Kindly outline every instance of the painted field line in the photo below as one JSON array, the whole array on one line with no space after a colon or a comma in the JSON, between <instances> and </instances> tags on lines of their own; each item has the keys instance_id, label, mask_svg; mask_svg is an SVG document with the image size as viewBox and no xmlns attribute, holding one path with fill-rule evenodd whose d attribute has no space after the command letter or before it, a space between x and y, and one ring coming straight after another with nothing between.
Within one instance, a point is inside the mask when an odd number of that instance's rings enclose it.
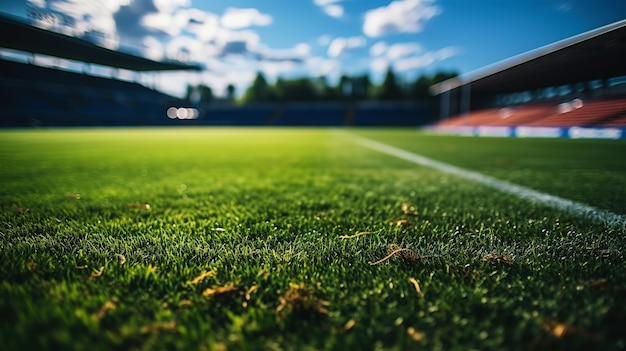
<instances>
[{"instance_id":1,"label":"painted field line","mask_svg":"<svg viewBox=\"0 0 626 351\"><path fill-rule=\"evenodd\" d=\"M436 169L440 171L473 181L502 192L512 194L535 203L551 207L565 212L608 224L611 226L626 228L626 216L622 215L556 196L541 192L505 181L501 180L476 172L438 161L379 142L366 138L350 134L350 138L358 144L367 148L399 158L420 165Z\"/></svg>"}]
</instances>

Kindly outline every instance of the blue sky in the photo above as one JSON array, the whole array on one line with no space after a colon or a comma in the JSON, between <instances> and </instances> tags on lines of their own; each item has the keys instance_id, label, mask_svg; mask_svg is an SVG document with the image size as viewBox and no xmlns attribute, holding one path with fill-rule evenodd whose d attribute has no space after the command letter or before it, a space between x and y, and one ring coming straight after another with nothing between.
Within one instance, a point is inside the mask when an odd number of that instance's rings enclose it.
<instances>
[{"instance_id":1,"label":"blue sky","mask_svg":"<svg viewBox=\"0 0 626 351\"><path fill-rule=\"evenodd\" d=\"M263 71L268 78L302 76L327 76L332 83L343 74L370 74L375 82L379 81L388 67L392 66L401 79L410 80L421 74L444 70L454 70L462 74L527 51L626 18L626 1L622 0L380 0L277 0L263 1L241 0L20 0L2 0L0 10L27 18L27 7L56 14L58 19L69 19L70 26L52 25L48 22L41 22L37 25L81 37L90 37L88 33L98 32L97 41L102 45L159 60L174 59L191 61L204 65L206 70L199 74L181 72L162 74L156 83L164 90L180 95L187 83L207 83L220 95L229 83L235 84L240 92L250 83L257 71Z\"/></svg>"}]
</instances>

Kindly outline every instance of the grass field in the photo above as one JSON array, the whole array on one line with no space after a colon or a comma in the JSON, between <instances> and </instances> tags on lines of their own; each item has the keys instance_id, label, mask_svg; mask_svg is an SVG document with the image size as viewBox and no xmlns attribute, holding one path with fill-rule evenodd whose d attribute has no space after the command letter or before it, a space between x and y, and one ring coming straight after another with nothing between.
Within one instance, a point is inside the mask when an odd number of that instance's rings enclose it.
<instances>
[{"instance_id":1,"label":"grass field","mask_svg":"<svg viewBox=\"0 0 626 351\"><path fill-rule=\"evenodd\" d=\"M626 348L626 298L625 228L593 221L538 204L359 146L348 135L356 134L455 165L620 214L626 213L626 142L603 141L479 138L436 136L410 130L249 129L77 129L0 131L0 337L4 350L221 349L316 349L479 350L578 349L617 350Z\"/></svg>"}]
</instances>

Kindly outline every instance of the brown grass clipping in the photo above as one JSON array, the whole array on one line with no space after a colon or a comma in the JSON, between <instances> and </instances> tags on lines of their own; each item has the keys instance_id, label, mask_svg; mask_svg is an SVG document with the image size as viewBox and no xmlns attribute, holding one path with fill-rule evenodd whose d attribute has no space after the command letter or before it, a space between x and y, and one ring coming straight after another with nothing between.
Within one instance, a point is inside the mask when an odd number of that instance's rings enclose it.
<instances>
[{"instance_id":1,"label":"brown grass clipping","mask_svg":"<svg viewBox=\"0 0 626 351\"><path fill-rule=\"evenodd\" d=\"M169 322L159 322L149 325L141 327L140 332L142 334L150 334L162 331L172 331L176 329L176 324L173 320Z\"/></svg>"},{"instance_id":2,"label":"brown grass clipping","mask_svg":"<svg viewBox=\"0 0 626 351\"><path fill-rule=\"evenodd\" d=\"M412 327L408 327L407 329L407 333L411 338L413 340L416 342L420 342L423 341L424 337L424 333L420 331L419 331Z\"/></svg>"},{"instance_id":3,"label":"brown grass clipping","mask_svg":"<svg viewBox=\"0 0 626 351\"><path fill-rule=\"evenodd\" d=\"M608 279L604 278L600 278L600 279L593 280L588 282L587 284L590 288L594 288L603 290L607 290L609 289L611 285Z\"/></svg>"},{"instance_id":4,"label":"brown grass clipping","mask_svg":"<svg viewBox=\"0 0 626 351\"><path fill-rule=\"evenodd\" d=\"M410 225L410 221L406 219L391 219L390 222L390 224L393 224L397 226L406 226Z\"/></svg>"},{"instance_id":5,"label":"brown grass clipping","mask_svg":"<svg viewBox=\"0 0 626 351\"><path fill-rule=\"evenodd\" d=\"M216 295L220 295L226 293L232 292L237 290L237 289L234 284L234 283L231 282L223 286L217 286L205 289L202 294L203 297L210 297Z\"/></svg>"},{"instance_id":6,"label":"brown grass clipping","mask_svg":"<svg viewBox=\"0 0 626 351\"><path fill-rule=\"evenodd\" d=\"M30 210L30 209L25 207L19 206L15 206L14 210L16 214L27 214Z\"/></svg>"},{"instance_id":7,"label":"brown grass clipping","mask_svg":"<svg viewBox=\"0 0 626 351\"><path fill-rule=\"evenodd\" d=\"M110 300L105 302L101 308L96 312L92 315L92 318L97 321L100 321L107 313L116 309L117 308L117 304L120 300L116 297L114 297Z\"/></svg>"},{"instance_id":8,"label":"brown grass clipping","mask_svg":"<svg viewBox=\"0 0 626 351\"><path fill-rule=\"evenodd\" d=\"M363 232L359 232L353 235L343 235L339 236L339 238L344 239L349 239L354 238L365 235L373 234L373 232L365 231L361 231Z\"/></svg>"},{"instance_id":9,"label":"brown grass clipping","mask_svg":"<svg viewBox=\"0 0 626 351\"><path fill-rule=\"evenodd\" d=\"M279 296L279 305L276 310L278 319L283 319L291 314L299 318L305 318L318 317L329 313L326 307L329 306L329 302L317 297L314 288L308 287L303 283L298 284L290 283L289 289L281 296Z\"/></svg>"},{"instance_id":10,"label":"brown grass clipping","mask_svg":"<svg viewBox=\"0 0 626 351\"><path fill-rule=\"evenodd\" d=\"M202 281L206 278L215 276L217 272L214 270L209 270L211 271L207 271L203 272L190 281L188 283L192 285L196 285Z\"/></svg>"},{"instance_id":11,"label":"brown grass clipping","mask_svg":"<svg viewBox=\"0 0 626 351\"><path fill-rule=\"evenodd\" d=\"M356 321L353 319L351 319L347 321L343 327L343 332L347 332L351 330L356 325Z\"/></svg>"},{"instance_id":12,"label":"brown grass clipping","mask_svg":"<svg viewBox=\"0 0 626 351\"><path fill-rule=\"evenodd\" d=\"M509 265L513 264L513 260L509 257L501 254L495 253L491 253L483 257L483 261L485 261L496 264L504 264Z\"/></svg>"},{"instance_id":13,"label":"brown grass clipping","mask_svg":"<svg viewBox=\"0 0 626 351\"><path fill-rule=\"evenodd\" d=\"M244 295L243 296L242 307L247 308L249 303L251 299L251 294L259 289L257 285L252 285L246 290Z\"/></svg>"},{"instance_id":14,"label":"brown grass clipping","mask_svg":"<svg viewBox=\"0 0 626 351\"><path fill-rule=\"evenodd\" d=\"M117 254L116 252L115 257L117 258L120 265L124 265L126 261L126 259L124 255L120 254Z\"/></svg>"},{"instance_id":15,"label":"brown grass clipping","mask_svg":"<svg viewBox=\"0 0 626 351\"><path fill-rule=\"evenodd\" d=\"M98 278L102 276L104 270L104 266L102 266L97 270L92 270L92 272L89 278L89 279L93 279Z\"/></svg>"},{"instance_id":16,"label":"brown grass clipping","mask_svg":"<svg viewBox=\"0 0 626 351\"><path fill-rule=\"evenodd\" d=\"M401 206L402 212L406 215L415 216L419 215L419 212L407 202L403 202Z\"/></svg>"},{"instance_id":17,"label":"brown grass clipping","mask_svg":"<svg viewBox=\"0 0 626 351\"><path fill-rule=\"evenodd\" d=\"M395 244L390 244L389 247L390 253L385 257L375 262L370 262L369 265L376 265L384 262L397 255L403 259L409 261L421 261L427 258L433 258L439 256L433 255L423 256L418 254L411 250L406 248L401 248Z\"/></svg>"},{"instance_id":18,"label":"brown grass clipping","mask_svg":"<svg viewBox=\"0 0 626 351\"><path fill-rule=\"evenodd\" d=\"M409 277L409 282L413 285L417 293L420 298L423 298L424 296L423 292L421 290L419 283L416 279L411 277L410 279Z\"/></svg>"},{"instance_id":19,"label":"brown grass clipping","mask_svg":"<svg viewBox=\"0 0 626 351\"><path fill-rule=\"evenodd\" d=\"M552 320L545 320L543 324L543 328L549 333L553 336L557 338L562 338L568 335L577 334L583 333L581 329L572 325Z\"/></svg>"}]
</instances>

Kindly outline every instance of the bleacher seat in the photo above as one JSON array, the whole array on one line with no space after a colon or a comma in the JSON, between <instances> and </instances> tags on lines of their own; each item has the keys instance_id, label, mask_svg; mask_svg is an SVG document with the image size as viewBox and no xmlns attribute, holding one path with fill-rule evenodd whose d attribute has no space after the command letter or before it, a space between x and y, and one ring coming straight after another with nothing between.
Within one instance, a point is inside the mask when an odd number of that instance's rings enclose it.
<instances>
[{"instance_id":1,"label":"bleacher seat","mask_svg":"<svg viewBox=\"0 0 626 351\"><path fill-rule=\"evenodd\" d=\"M0 60L0 100L3 104L4 115L0 118L0 125L10 126L35 124L40 125L72 126L79 125L116 125L163 124L168 122L165 112L174 98L135 83L48 68L22 63Z\"/></svg>"},{"instance_id":2,"label":"bleacher seat","mask_svg":"<svg viewBox=\"0 0 626 351\"><path fill-rule=\"evenodd\" d=\"M624 115L626 115L626 97L613 97L611 98L600 98L585 100L574 99L564 102L560 102L522 105L511 107L486 109L473 111L464 115L456 116L438 123L439 126L527 126L550 127L597 126L626 126Z\"/></svg>"},{"instance_id":3,"label":"bleacher seat","mask_svg":"<svg viewBox=\"0 0 626 351\"><path fill-rule=\"evenodd\" d=\"M326 104L322 103L318 104L291 104L285 107L279 117L273 124L280 126L340 126L344 124L344 120L346 113L346 107L342 104Z\"/></svg>"}]
</instances>

